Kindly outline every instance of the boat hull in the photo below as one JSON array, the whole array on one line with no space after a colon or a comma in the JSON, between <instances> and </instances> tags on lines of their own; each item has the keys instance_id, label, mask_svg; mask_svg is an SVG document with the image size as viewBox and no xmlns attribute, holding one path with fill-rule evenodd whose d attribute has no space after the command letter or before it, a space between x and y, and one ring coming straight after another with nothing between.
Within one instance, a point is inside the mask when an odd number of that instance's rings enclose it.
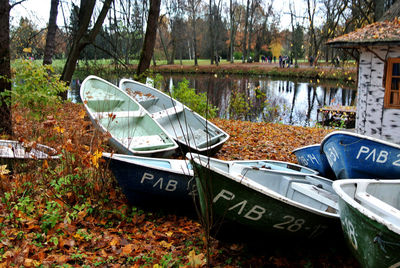
<instances>
[{"instance_id":1,"label":"boat hull","mask_svg":"<svg viewBox=\"0 0 400 268\"><path fill-rule=\"evenodd\" d=\"M396 179L400 178L400 146L387 142L365 136L352 133L342 132L333 132L323 139L321 147L326 156L329 163L338 179L361 178Z\"/></svg>"},{"instance_id":2,"label":"boat hull","mask_svg":"<svg viewBox=\"0 0 400 268\"><path fill-rule=\"evenodd\" d=\"M118 182L124 194L127 197L129 204L155 208L168 208L171 210L176 210L189 208L194 209L194 197L196 194L195 188L195 183L192 172L188 170L184 171L173 171L170 167L167 159L164 160L155 158L135 157L133 162L129 160L129 156L122 156L122 158L111 156L106 154L104 157L109 164L110 168ZM189 161L181 160L172 160L175 161L181 161L187 163ZM123 161L127 158L129 161Z\"/></svg>"},{"instance_id":3,"label":"boat hull","mask_svg":"<svg viewBox=\"0 0 400 268\"><path fill-rule=\"evenodd\" d=\"M318 171L321 176L332 179L336 178L334 173L325 155L326 154L321 153L321 149L320 144L311 145L299 148L293 151L299 163L299 164L312 169Z\"/></svg>"},{"instance_id":4,"label":"boat hull","mask_svg":"<svg viewBox=\"0 0 400 268\"><path fill-rule=\"evenodd\" d=\"M342 228L348 246L362 267L369 267L373 268L380 267L400 267L400 237L399 233L389 229L385 224L378 220L379 216L366 212L365 208L360 208L360 201L354 205L343 198L339 191L339 200L340 216ZM334 183L334 190L338 189ZM350 191L354 193L355 189Z\"/></svg>"},{"instance_id":5,"label":"boat hull","mask_svg":"<svg viewBox=\"0 0 400 268\"><path fill-rule=\"evenodd\" d=\"M194 162L195 176L203 218L212 225L212 235L229 240L232 236L236 238L248 240L257 240L261 237L277 237L291 240L299 238L304 239L316 239L329 230L340 230L340 225L338 216L323 216L320 214L305 210L298 206L294 206L286 202L283 198L275 196L268 196L248 187L244 187L241 183L234 181L218 172L208 169Z\"/></svg>"}]
</instances>

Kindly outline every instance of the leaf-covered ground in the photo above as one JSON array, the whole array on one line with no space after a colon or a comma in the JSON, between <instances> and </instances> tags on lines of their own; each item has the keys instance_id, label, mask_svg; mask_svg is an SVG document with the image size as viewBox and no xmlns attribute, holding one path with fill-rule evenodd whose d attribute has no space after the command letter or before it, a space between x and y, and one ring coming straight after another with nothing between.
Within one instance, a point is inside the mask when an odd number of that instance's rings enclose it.
<instances>
[{"instance_id":1,"label":"leaf-covered ground","mask_svg":"<svg viewBox=\"0 0 400 268\"><path fill-rule=\"evenodd\" d=\"M40 143L55 147L63 156L57 161L35 161L26 163L1 163L0 178L0 267L20 266L29 267L141 267L176 267L180 266L193 267L205 266L205 240L201 226L196 217L170 215L129 206L112 175L101 160L99 152L108 150L106 137L93 130L91 123L87 119L82 105L68 103L48 113L46 119L39 122L30 120L27 112L17 107L13 108L14 137L31 144ZM210 267L357 267L357 263L348 251L344 243L336 245L328 241L320 245L308 245L288 250L274 246L276 241L265 241L269 246L267 251L239 242L229 243L211 239ZM295 158L290 152L297 147L320 142L329 131L318 128L307 128L265 123L255 123L215 119L215 123L232 136L216 156L222 159L256 159L265 158L295 162ZM4 171L4 164L11 172Z\"/></svg>"}]
</instances>

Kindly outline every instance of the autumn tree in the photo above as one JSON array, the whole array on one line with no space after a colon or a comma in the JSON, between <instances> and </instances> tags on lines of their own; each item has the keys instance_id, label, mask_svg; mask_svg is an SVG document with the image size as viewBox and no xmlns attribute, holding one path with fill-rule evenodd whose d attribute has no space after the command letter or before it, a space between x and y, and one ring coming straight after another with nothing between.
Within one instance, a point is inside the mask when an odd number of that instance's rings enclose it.
<instances>
[{"instance_id":1,"label":"autumn tree","mask_svg":"<svg viewBox=\"0 0 400 268\"><path fill-rule=\"evenodd\" d=\"M200 11L201 0L187 0L185 9L187 10L189 14L189 18L192 30L193 53L194 55L194 65L197 66L198 64L198 59L197 38L197 25L198 18Z\"/></svg>"},{"instance_id":2,"label":"autumn tree","mask_svg":"<svg viewBox=\"0 0 400 268\"><path fill-rule=\"evenodd\" d=\"M246 11L244 20L245 24L244 31L244 35L242 45L242 50L243 54L242 59L242 63L244 63L247 59L247 43L248 25L249 13L250 5L250 0L248 0L247 0ZM254 0L251 0L252 2Z\"/></svg>"},{"instance_id":3,"label":"autumn tree","mask_svg":"<svg viewBox=\"0 0 400 268\"><path fill-rule=\"evenodd\" d=\"M51 4L48 28L46 40L46 44L44 52L43 64L45 65L47 64L51 65L52 61L52 57L54 53L57 28L57 23L56 25L58 10L59 0L51 0Z\"/></svg>"},{"instance_id":4,"label":"autumn tree","mask_svg":"<svg viewBox=\"0 0 400 268\"><path fill-rule=\"evenodd\" d=\"M31 20L25 17L21 17L18 26L14 27L11 27L10 39L11 51L11 58L18 58L26 56L41 57L43 52L44 44L42 41L43 32L38 29Z\"/></svg>"},{"instance_id":5,"label":"autumn tree","mask_svg":"<svg viewBox=\"0 0 400 268\"><path fill-rule=\"evenodd\" d=\"M96 36L100 30L109 9L113 0L104 0L102 8L98 17L94 24L93 28L89 30L90 21L96 4L96 0L80 0L80 6L78 16L78 26L77 30L74 34L72 44L68 54L66 63L61 76L61 80L70 83L71 79L76 67L76 64L80 54L85 47L90 44L94 41Z\"/></svg>"},{"instance_id":6,"label":"autumn tree","mask_svg":"<svg viewBox=\"0 0 400 268\"><path fill-rule=\"evenodd\" d=\"M260 57L261 53L268 51L268 47L272 40L274 35L277 35L276 25L274 21L275 19L273 9L272 2L267 2L265 7L261 6L261 3L255 10L253 26L253 30L255 35L254 56L254 61L259 62Z\"/></svg>"},{"instance_id":7,"label":"autumn tree","mask_svg":"<svg viewBox=\"0 0 400 268\"><path fill-rule=\"evenodd\" d=\"M211 59L211 64L213 64L215 59L216 65L220 64L219 63L219 58L220 52L224 49L226 38L226 31L224 23L222 21L222 1L217 2L214 0L209 0L208 29L208 34L207 38L208 42L207 41L208 47L208 53Z\"/></svg>"},{"instance_id":8,"label":"autumn tree","mask_svg":"<svg viewBox=\"0 0 400 268\"><path fill-rule=\"evenodd\" d=\"M182 62L183 54L187 47L187 43L188 37L186 31L186 22L184 19L184 6L182 0L169 0L171 1L166 1L164 6L167 14L160 16L159 25L159 37L160 41L165 57L167 60L167 64L173 64L177 54ZM191 56L189 52L189 57Z\"/></svg>"},{"instance_id":9,"label":"autumn tree","mask_svg":"<svg viewBox=\"0 0 400 268\"><path fill-rule=\"evenodd\" d=\"M236 35L238 27L241 17L240 6L236 1L230 0L229 3L229 23L230 27L229 32L230 30L229 45L229 59L232 64L234 61L234 52Z\"/></svg>"},{"instance_id":10,"label":"autumn tree","mask_svg":"<svg viewBox=\"0 0 400 268\"><path fill-rule=\"evenodd\" d=\"M161 0L150 0L149 14L148 17L145 37L144 42L140 56L136 74L139 76L145 72L149 68L151 59L153 55L156 38L157 32L157 28L160 11Z\"/></svg>"}]
</instances>

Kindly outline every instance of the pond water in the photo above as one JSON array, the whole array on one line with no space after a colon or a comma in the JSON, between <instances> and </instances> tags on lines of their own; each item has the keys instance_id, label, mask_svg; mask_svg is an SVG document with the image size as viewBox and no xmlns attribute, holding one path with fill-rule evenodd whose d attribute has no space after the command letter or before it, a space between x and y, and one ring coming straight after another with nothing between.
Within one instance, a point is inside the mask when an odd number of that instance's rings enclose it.
<instances>
[{"instance_id":1,"label":"pond water","mask_svg":"<svg viewBox=\"0 0 400 268\"><path fill-rule=\"evenodd\" d=\"M288 80L274 79L264 76L234 76L228 75L220 77L216 75L190 75L186 74L178 75L163 75L163 83L162 88L171 89L184 79L188 79L190 88L195 88L197 92L206 92L211 103L218 108L218 116L221 118L247 120L255 122L259 122L263 121L280 123L289 125L314 126L321 119L317 109L326 105L355 105L356 97L356 90L343 88L323 82L316 84L305 81L286 79ZM71 84L71 90L67 96L74 102L80 102L79 91L80 80L74 80ZM117 85L119 81L116 79L106 79Z\"/></svg>"}]
</instances>

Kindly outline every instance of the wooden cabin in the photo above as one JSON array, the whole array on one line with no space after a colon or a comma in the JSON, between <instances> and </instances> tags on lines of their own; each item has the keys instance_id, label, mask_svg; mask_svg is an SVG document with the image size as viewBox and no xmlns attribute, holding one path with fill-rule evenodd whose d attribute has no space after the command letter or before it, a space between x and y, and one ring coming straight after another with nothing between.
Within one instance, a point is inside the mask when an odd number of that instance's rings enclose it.
<instances>
[{"instance_id":1,"label":"wooden cabin","mask_svg":"<svg viewBox=\"0 0 400 268\"><path fill-rule=\"evenodd\" d=\"M396 19L390 22L377 22L345 35L340 36L326 43L332 47L343 48L351 53L355 50L359 51L358 74L358 89L356 118L355 131L360 134L370 136L400 144L400 21Z\"/></svg>"}]
</instances>

